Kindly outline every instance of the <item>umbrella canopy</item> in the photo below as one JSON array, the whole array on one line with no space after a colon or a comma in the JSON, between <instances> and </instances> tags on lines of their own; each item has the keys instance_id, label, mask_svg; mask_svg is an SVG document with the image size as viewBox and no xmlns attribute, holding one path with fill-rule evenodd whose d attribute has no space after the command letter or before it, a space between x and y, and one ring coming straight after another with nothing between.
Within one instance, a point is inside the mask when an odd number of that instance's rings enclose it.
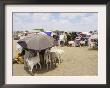
<instances>
[{"instance_id":1,"label":"umbrella canopy","mask_svg":"<svg viewBox=\"0 0 110 88\"><path fill-rule=\"evenodd\" d=\"M18 41L18 44L22 46L24 48L26 48L32 50L41 50L49 48L54 46L54 39L51 37L47 35L37 34L33 34L33 35L25 37L25 38Z\"/></svg>"}]
</instances>

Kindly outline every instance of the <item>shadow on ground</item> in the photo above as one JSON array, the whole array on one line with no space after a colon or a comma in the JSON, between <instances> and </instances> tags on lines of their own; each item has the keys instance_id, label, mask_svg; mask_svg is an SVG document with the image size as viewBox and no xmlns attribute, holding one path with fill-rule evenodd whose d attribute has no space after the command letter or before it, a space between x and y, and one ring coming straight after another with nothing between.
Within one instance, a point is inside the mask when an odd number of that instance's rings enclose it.
<instances>
[{"instance_id":1,"label":"shadow on ground","mask_svg":"<svg viewBox=\"0 0 110 88\"><path fill-rule=\"evenodd\" d=\"M23 69L29 74L33 76L36 74L43 74L47 72L55 70L57 68L57 64L55 67L54 63L51 68L47 69L46 66L42 66L42 69L39 69L39 66L37 70L35 66L34 66L32 74L29 70L28 67Z\"/></svg>"}]
</instances>

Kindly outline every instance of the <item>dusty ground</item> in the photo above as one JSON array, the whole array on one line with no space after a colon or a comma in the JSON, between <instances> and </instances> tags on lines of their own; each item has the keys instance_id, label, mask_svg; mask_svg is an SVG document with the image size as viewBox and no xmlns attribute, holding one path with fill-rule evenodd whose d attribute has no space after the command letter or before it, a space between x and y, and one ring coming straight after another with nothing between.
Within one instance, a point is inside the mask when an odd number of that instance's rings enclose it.
<instances>
[{"instance_id":1,"label":"dusty ground","mask_svg":"<svg viewBox=\"0 0 110 88\"><path fill-rule=\"evenodd\" d=\"M57 65L58 66L54 69L47 71L48 70L44 70L36 72L36 74L34 75L38 76L36 75L41 76L96 76L98 73L98 51L96 50L88 50L88 48L86 47L59 47L64 50L64 54L62 56L63 62L61 64ZM23 64L13 64L13 75L16 76L29 76L31 75L27 73L24 69ZM16 54L16 41L14 41L13 44L13 56L17 55Z\"/></svg>"}]
</instances>

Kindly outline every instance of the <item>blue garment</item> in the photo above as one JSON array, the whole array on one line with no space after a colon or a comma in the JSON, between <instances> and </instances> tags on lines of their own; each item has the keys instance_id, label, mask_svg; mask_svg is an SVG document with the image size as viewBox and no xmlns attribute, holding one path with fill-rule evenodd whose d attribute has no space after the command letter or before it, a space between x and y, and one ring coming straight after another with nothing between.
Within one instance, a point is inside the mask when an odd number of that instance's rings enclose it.
<instances>
[{"instance_id":1,"label":"blue garment","mask_svg":"<svg viewBox=\"0 0 110 88\"><path fill-rule=\"evenodd\" d=\"M52 32L43 32L45 33L49 36L51 36Z\"/></svg>"}]
</instances>

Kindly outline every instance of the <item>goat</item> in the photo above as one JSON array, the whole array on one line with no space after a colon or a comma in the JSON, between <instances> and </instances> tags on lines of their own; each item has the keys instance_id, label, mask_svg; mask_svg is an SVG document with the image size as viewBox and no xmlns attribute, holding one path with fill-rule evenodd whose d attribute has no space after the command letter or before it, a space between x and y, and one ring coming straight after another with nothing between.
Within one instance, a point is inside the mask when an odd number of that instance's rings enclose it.
<instances>
[{"instance_id":1,"label":"goat","mask_svg":"<svg viewBox=\"0 0 110 88\"><path fill-rule=\"evenodd\" d=\"M61 57L64 52L63 50L59 49L58 48L56 52L58 59L59 63L61 63L63 61Z\"/></svg>"},{"instance_id":2,"label":"goat","mask_svg":"<svg viewBox=\"0 0 110 88\"><path fill-rule=\"evenodd\" d=\"M37 52L37 55L33 57L31 56L32 57L27 57L25 60L25 62L28 68L29 68L29 72L33 75L33 69L35 65L37 70L37 63L40 67L41 70L40 58L39 56L39 52ZM29 53L28 52L28 54L29 54Z\"/></svg>"},{"instance_id":3,"label":"goat","mask_svg":"<svg viewBox=\"0 0 110 88\"><path fill-rule=\"evenodd\" d=\"M68 41L68 45L74 47L75 47L75 42L73 41Z\"/></svg>"},{"instance_id":4,"label":"goat","mask_svg":"<svg viewBox=\"0 0 110 88\"><path fill-rule=\"evenodd\" d=\"M55 64L55 66L58 59L58 63L61 63L62 62L61 55L65 52L63 50L59 49L53 47L53 49L52 47L50 51L51 53L51 57L53 61Z\"/></svg>"},{"instance_id":5,"label":"goat","mask_svg":"<svg viewBox=\"0 0 110 88\"><path fill-rule=\"evenodd\" d=\"M44 62L47 66L47 71L50 63L50 69L51 67L51 62L50 51L51 50L47 49L44 54Z\"/></svg>"}]
</instances>

